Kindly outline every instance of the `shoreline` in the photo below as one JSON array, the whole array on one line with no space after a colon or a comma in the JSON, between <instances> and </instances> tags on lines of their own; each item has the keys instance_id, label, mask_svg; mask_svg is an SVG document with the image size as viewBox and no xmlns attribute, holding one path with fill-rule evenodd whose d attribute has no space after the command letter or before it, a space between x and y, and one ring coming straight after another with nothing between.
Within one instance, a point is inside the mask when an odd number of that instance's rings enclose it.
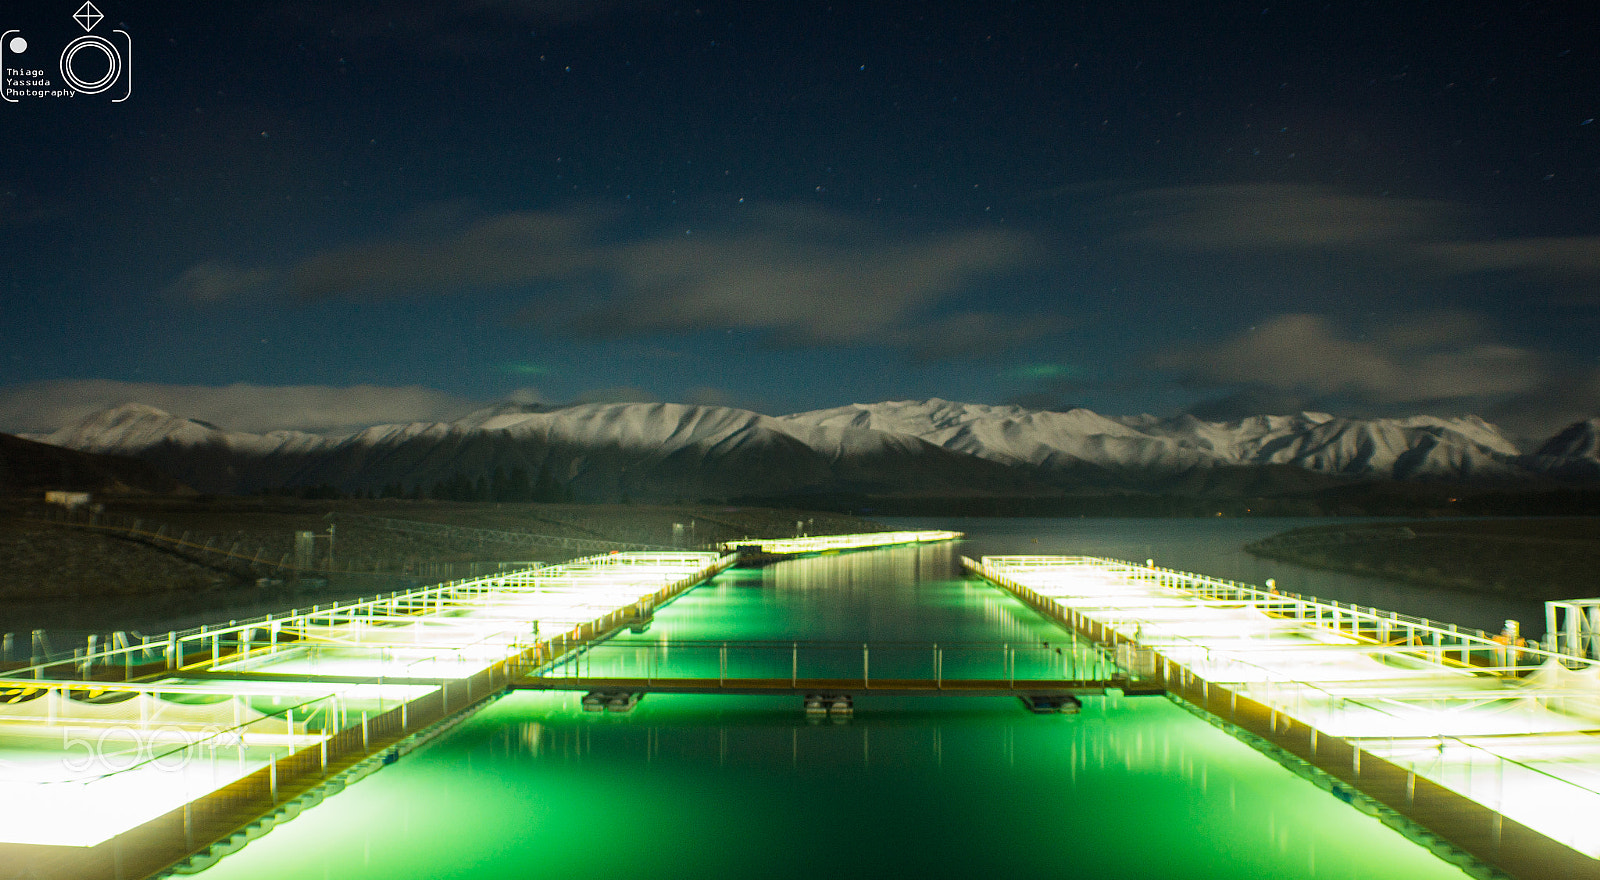
<instances>
[{"instance_id":1,"label":"shoreline","mask_svg":"<svg viewBox=\"0 0 1600 880\"><path fill-rule=\"evenodd\" d=\"M1421 587L1542 601L1563 600L1595 594L1591 561L1600 557L1600 518L1591 517L1553 518L1405 520L1371 524L1300 527L1244 546L1250 555L1319 570L1384 579Z\"/></svg>"},{"instance_id":2,"label":"shoreline","mask_svg":"<svg viewBox=\"0 0 1600 880\"><path fill-rule=\"evenodd\" d=\"M837 513L710 505L570 505L373 501L304 501L267 498L136 498L107 496L100 521L139 522L148 533L164 527L168 539L187 537L185 544L133 538L40 518L50 508L34 501L0 503L0 630L25 640L32 629L92 632L170 628L173 621L213 622L362 597L480 573L477 569L559 562L595 553L594 542L617 541L686 549L740 537L792 538L798 530L813 534L885 530L884 524ZM311 532L316 559L299 571L271 568L286 559L295 566L296 533ZM239 549L241 558L204 552L206 547ZM331 561L323 556L336 541Z\"/></svg>"}]
</instances>

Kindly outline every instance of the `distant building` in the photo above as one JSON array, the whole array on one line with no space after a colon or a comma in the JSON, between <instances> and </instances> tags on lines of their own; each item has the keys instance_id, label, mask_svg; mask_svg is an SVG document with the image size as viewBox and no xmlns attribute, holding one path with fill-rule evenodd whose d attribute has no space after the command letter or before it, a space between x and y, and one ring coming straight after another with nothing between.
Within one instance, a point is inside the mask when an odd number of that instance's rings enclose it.
<instances>
[{"instance_id":1,"label":"distant building","mask_svg":"<svg viewBox=\"0 0 1600 880\"><path fill-rule=\"evenodd\" d=\"M70 509L75 509L89 504L91 500L91 493L85 492L57 491L46 491L45 496L45 502L53 504L58 504Z\"/></svg>"}]
</instances>

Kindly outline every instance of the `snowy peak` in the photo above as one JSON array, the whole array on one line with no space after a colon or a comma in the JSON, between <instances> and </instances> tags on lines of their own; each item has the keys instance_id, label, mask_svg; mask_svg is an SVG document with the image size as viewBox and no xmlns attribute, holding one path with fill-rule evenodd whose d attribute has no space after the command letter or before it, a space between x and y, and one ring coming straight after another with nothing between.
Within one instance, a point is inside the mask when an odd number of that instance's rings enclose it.
<instances>
[{"instance_id":1,"label":"snowy peak","mask_svg":"<svg viewBox=\"0 0 1600 880\"><path fill-rule=\"evenodd\" d=\"M154 407L135 402L100 411L44 437L43 442L87 452L136 455L157 446L185 448L208 446L228 448L256 454L289 451L309 451L329 446L333 441L319 435L298 431L282 430L259 434L228 431L204 421L176 416Z\"/></svg>"},{"instance_id":2,"label":"snowy peak","mask_svg":"<svg viewBox=\"0 0 1600 880\"><path fill-rule=\"evenodd\" d=\"M1527 464L1533 470L1559 477L1600 478L1600 417L1571 424L1544 444L1533 454L1527 457Z\"/></svg>"},{"instance_id":3,"label":"snowy peak","mask_svg":"<svg viewBox=\"0 0 1600 880\"><path fill-rule=\"evenodd\" d=\"M1405 478L1489 475L1512 470L1517 449L1495 427L1473 416L1442 419L1424 416L1401 419L1352 419L1318 412L1256 416L1233 422L1208 422L1188 414L1166 420L1147 415L1110 418L1080 407L1066 412L1036 411L1014 406L981 406L934 399L851 406L785 416L784 420L813 426L850 427L910 434L947 449L1007 464L1053 469L1083 465L1112 469L1136 469L1179 472L1197 467L1284 464L1324 473Z\"/></svg>"},{"instance_id":4,"label":"snowy peak","mask_svg":"<svg viewBox=\"0 0 1600 880\"><path fill-rule=\"evenodd\" d=\"M552 408L541 404L510 402L503 402L478 409L452 422L453 426L465 429L478 428L495 429L516 423L527 415L547 412Z\"/></svg>"},{"instance_id":5,"label":"snowy peak","mask_svg":"<svg viewBox=\"0 0 1600 880\"><path fill-rule=\"evenodd\" d=\"M1535 454L1539 456L1566 459L1582 458L1600 461L1600 417L1572 424L1541 446Z\"/></svg>"},{"instance_id":6,"label":"snowy peak","mask_svg":"<svg viewBox=\"0 0 1600 880\"><path fill-rule=\"evenodd\" d=\"M958 403L935 398L925 401L898 401L866 405L861 404L784 416L781 421L814 428L854 428L902 434L954 451L1006 464L1049 466L1085 462L1130 465L1150 459L1150 447L1171 445L1146 436L1124 424L1081 408L1066 412L1038 411L1016 406L993 406Z\"/></svg>"},{"instance_id":7,"label":"snowy peak","mask_svg":"<svg viewBox=\"0 0 1600 880\"><path fill-rule=\"evenodd\" d=\"M924 401L901 400L871 404L852 404L847 406L782 416L784 420L835 427L854 427L924 436L937 431L953 429L976 423L1015 420L1025 421L1041 417L1055 417L1079 414L1090 420L1108 421L1086 409L1075 409L1067 413L1032 410L1013 405L989 405L961 403L932 398Z\"/></svg>"},{"instance_id":8,"label":"snowy peak","mask_svg":"<svg viewBox=\"0 0 1600 880\"><path fill-rule=\"evenodd\" d=\"M1240 463L1284 463L1326 473L1381 476L1399 479L1420 478L1460 478L1513 473L1516 449L1497 429L1474 417L1451 419L1420 417L1400 419L1363 419L1332 417L1309 426L1291 425L1284 430L1266 432L1240 446Z\"/></svg>"},{"instance_id":9,"label":"snowy peak","mask_svg":"<svg viewBox=\"0 0 1600 880\"><path fill-rule=\"evenodd\" d=\"M249 491L270 486L331 484L356 491L401 484L412 486L502 470L547 471L586 498L718 497L810 491L1047 493L1173 485L1204 485L1220 469L1287 466L1322 475L1401 480L1462 480L1600 476L1600 419L1574 424L1531 456L1521 456L1499 429L1477 417L1365 419L1310 412L1211 422L1190 415L1107 417L1083 408L1060 412L929 399L853 405L773 418L743 409L664 403L593 403L555 408L515 403L487 407L454 421L378 425L338 438L285 430L261 434L235 432L135 403L109 409L41 439L61 447L144 457L202 491Z\"/></svg>"},{"instance_id":10,"label":"snowy peak","mask_svg":"<svg viewBox=\"0 0 1600 880\"><path fill-rule=\"evenodd\" d=\"M65 427L47 436L45 442L82 451L100 453L108 452L129 453L163 443L187 446L216 442L227 435L217 427L198 420L181 418L151 406L134 403L129 403L93 414L79 422Z\"/></svg>"}]
</instances>

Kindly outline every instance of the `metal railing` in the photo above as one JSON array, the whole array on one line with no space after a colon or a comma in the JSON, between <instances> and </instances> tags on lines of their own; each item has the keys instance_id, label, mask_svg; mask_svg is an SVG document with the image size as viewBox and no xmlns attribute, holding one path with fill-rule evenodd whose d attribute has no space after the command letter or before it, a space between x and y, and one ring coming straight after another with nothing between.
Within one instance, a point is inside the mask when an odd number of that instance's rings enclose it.
<instances>
[{"instance_id":1,"label":"metal railing","mask_svg":"<svg viewBox=\"0 0 1600 880\"><path fill-rule=\"evenodd\" d=\"M619 636L529 672L528 677L566 678L693 679L717 680L740 679L782 680L859 678L864 684L876 680L950 681L980 679L990 681L1106 681L1139 677L1136 670L1125 669L1112 654L1074 635L1055 642L888 642L680 639Z\"/></svg>"},{"instance_id":2,"label":"metal railing","mask_svg":"<svg viewBox=\"0 0 1600 880\"><path fill-rule=\"evenodd\" d=\"M1168 643L1150 653L1170 691L1217 717L1280 745L1430 828L1456 828L1464 816L1477 833L1450 836L1453 844L1492 864L1501 864L1507 834L1515 835L1517 848L1532 847L1560 861L1568 846L1592 858L1600 856L1600 841L1586 818L1600 809L1600 786L1587 785L1474 741L1471 734L1333 736L1319 729L1332 715L1357 709L1401 726L1405 707L1392 696L1355 697L1323 684L1284 677L1282 670L1216 651L1201 638L1162 633ZM1108 606L1089 610L1069 606L1033 590L1048 583L1047 571L1095 570L1131 582L1145 581L1213 607L1252 607L1274 617L1375 645L1387 633L1399 651L1444 670L1480 677L1529 672L1518 656L1590 668L1596 663L1535 648L1511 649L1477 631L1469 632L1420 618L1318 600L1203 575L1096 557L1016 557L962 558L966 568L1007 589L1054 605L1068 625L1100 642L1138 645L1137 615ZM1185 650L1219 668L1204 677L1171 656ZM1507 700L1504 692L1463 691L1460 700ZM1527 687L1513 698L1537 701L1554 695L1549 691ZM1226 684L1215 680L1221 670L1233 670ZM1565 845L1551 851L1539 838ZM1596 867L1583 860L1577 865L1587 871Z\"/></svg>"},{"instance_id":3,"label":"metal railing","mask_svg":"<svg viewBox=\"0 0 1600 880\"><path fill-rule=\"evenodd\" d=\"M88 681L95 673L148 674L152 666L181 678L215 665L307 650L328 629L381 629L387 624L450 626L454 618L441 617L500 591L537 591L555 580L550 572L538 569L474 579L228 625L173 632L162 642L117 647L63 664L42 664L10 672L0 683L23 702L0 705L0 713L23 723L92 725L99 710L61 702L85 693L131 693L140 703L138 719L105 718L102 727L144 739L145 758L104 772L72 773L52 784L85 787L109 779L154 770L168 770L196 759L237 762L239 777L212 791L216 778L228 778L228 772L206 774L205 794L101 844L71 849L67 874L85 878L148 876L205 849L212 843L253 822L271 822L271 812L378 752L502 691L515 671L553 662L626 624L642 604L660 603L736 562L734 555L680 553L657 556L683 573L669 581L625 581L657 587L650 594L561 633L540 635L526 621L502 620L445 645L423 643L426 654L386 645L366 646L378 655L380 674L340 678L333 691L290 699L290 704L247 720L238 702L231 708L241 723L163 724L146 712L156 694L215 694L218 687L174 681ZM603 555L583 561L581 568L619 573L643 564ZM460 674L439 676L439 656L454 657ZM158 729L171 745L151 745L150 734ZM69 671L71 678L46 680L45 672ZM74 717L53 714L57 706L69 706ZM24 707L44 699L43 713ZM28 849L19 856L25 860L42 850Z\"/></svg>"},{"instance_id":4,"label":"metal railing","mask_svg":"<svg viewBox=\"0 0 1600 880\"><path fill-rule=\"evenodd\" d=\"M1206 575L1099 557L1004 556L983 558L1002 563L1006 569L1059 568L1064 564L1098 568L1136 580L1147 581L1210 601L1239 603L1276 617L1395 648L1395 653L1410 654L1430 662L1448 662L1482 671L1522 673L1555 658L1572 668L1600 667L1600 662L1530 644L1513 645L1482 630L1465 628L1415 616L1293 593Z\"/></svg>"},{"instance_id":5,"label":"metal railing","mask_svg":"<svg viewBox=\"0 0 1600 880\"><path fill-rule=\"evenodd\" d=\"M117 645L109 641L102 647L75 653L71 658L53 659L1 672L0 679L40 679L62 676L75 680L92 680L95 671L139 670L154 663L171 670L182 668L190 654L221 658L224 645L245 646L247 654L255 644L280 645L283 632L317 623L327 625L360 617L412 619L418 611L440 608L455 600L517 587L536 586L556 568L605 572L624 566L639 566L684 558L692 554L664 553L638 559L607 554L583 558L556 566L548 566L455 581L353 601L313 605L309 610L294 609L287 614L269 614L221 625L175 630L156 638L142 637L139 644Z\"/></svg>"},{"instance_id":6,"label":"metal railing","mask_svg":"<svg viewBox=\"0 0 1600 880\"><path fill-rule=\"evenodd\" d=\"M795 554L824 552L832 550L858 549L903 544L935 542L962 538L964 533L949 531L901 531L775 539L747 538L725 541L718 545L722 550L731 551L744 547L757 547L761 552L779 554Z\"/></svg>"}]
</instances>

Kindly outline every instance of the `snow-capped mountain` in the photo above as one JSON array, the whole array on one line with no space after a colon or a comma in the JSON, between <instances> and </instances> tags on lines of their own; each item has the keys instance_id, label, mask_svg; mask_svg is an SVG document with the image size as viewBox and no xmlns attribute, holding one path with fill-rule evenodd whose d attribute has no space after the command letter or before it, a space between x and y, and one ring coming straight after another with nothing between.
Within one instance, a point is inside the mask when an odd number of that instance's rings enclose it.
<instances>
[{"instance_id":1,"label":"snow-capped mountain","mask_svg":"<svg viewBox=\"0 0 1600 880\"><path fill-rule=\"evenodd\" d=\"M132 403L104 410L46 436L43 440L54 445L95 453L132 453L165 444L182 447L219 446L245 454L256 455L313 451L328 446L332 441L320 435L296 431L274 431L263 434L231 432L202 421L178 417L151 406Z\"/></svg>"},{"instance_id":2,"label":"snow-capped mountain","mask_svg":"<svg viewBox=\"0 0 1600 880\"><path fill-rule=\"evenodd\" d=\"M1075 491L1209 491L1219 485L1249 485L1252 493L1351 479L1493 481L1594 476L1600 472L1596 435L1600 420L1576 424L1526 457L1493 426L1475 417L1360 419L1309 412L1214 423L1193 417L1106 417L1084 409L1056 412L933 400L847 406L774 418L735 408L656 403L587 404L556 408L511 403L485 408L454 422L377 425L340 438L284 430L259 435L232 431L135 403L110 409L38 439L72 449L130 455L148 461L203 492L235 492L282 486L329 485L363 492L396 485L414 488L517 471L552 481L582 499L695 499L827 493L946 496L1056 494Z\"/></svg>"},{"instance_id":3,"label":"snow-capped mountain","mask_svg":"<svg viewBox=\"0 0 1600 880\"><path fill-rule=\"evenodd\" d=\"M851 406L785 416L780 420L798 425L839 428L863 428L918 437L947 449L1010 465L1024 464L1044 468L1086 463L1115 468L1161 466L1171 468L1191 467L1201 462L1201 457L1166 438L1155 437L1082 408L1067 412L1031 411L1020 407L973 405L935 399L919 402L905 401Z\"/></svg>"},{"instance_id":4,"label":"snow-capped mountain","mask_svg":"<svg viewBox=\"0 0 1600 880\"><path fill-rule=\"evenodd\" d=\"M1473 416L1442 419L1424 416L1397 419L1356 419L1306 412L1291 416L1257 416L1234 422L1209 422L1187 415L1165 420L1147 416L1108 418L1082 408L1063 413L1034 411L1012 406L982 406L937 400L857 405L785 416L783 420L809 425L862 427L917 436L946 448L1003 463L1050 469L1076 464L1090 464L1109 469L1179 471L1205 466L1287 464L1322 473L1357 476L1462 478L1516 473L1517 449L1495 427Z\"/></svg>"},{"instance_id":5,"label":"snow-capped mountain","mask_svg":"<svg viewBox=\"0 0 1600 880\"><path fill-rule=\"evenodd\" d=\"M341 438L282 431L259 435L230 431L137 404L115 407L36 440L75 449L115 452L147 460L204 492L246 492L278 486L332 485L345 490L374 490L394 484L425 488L461 476L472 479L498 471L546 475L581 498L699 499L825 491L961 493L976 485L990 491L1026 491L1027 480L1003 467L914 438L868 430L794 428L770 417L734 408L655 404L586 404L542 412L516 405L480 410L456 422L374 426Z\"/></svg>"}]
</instances>

